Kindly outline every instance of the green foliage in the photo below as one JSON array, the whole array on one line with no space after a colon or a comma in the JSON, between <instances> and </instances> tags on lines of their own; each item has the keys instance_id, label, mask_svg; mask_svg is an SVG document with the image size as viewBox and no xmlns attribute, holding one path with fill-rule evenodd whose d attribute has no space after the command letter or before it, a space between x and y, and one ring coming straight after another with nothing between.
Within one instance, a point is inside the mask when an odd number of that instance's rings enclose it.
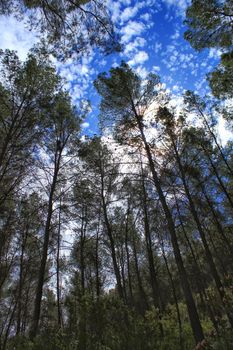
<instances>
[{"instance_id":1,"label":"green foliage","mask_svg":"<svg viewBox=\"0 0 233 350\"><path fill-rule=\"evenodd\" d=\"M83 53L89 51L91 47L99 47L105 53L110 53L113 51L119 51L121 48L110 17L103 2L90 0L81 0L77 1L67 0L63 1L57 0L50 1L44 0L9 0L11 1L0 0L0 13L7 15L14 14L18 19L25 20L25 12L30 18L31 28L35 28L41 34L41 44L43 49L53 54L59 59L63 60L69 58L74 54L76 58L80 58Z\"/></svg>"},{"instance_id":2,"label":"green foliage","mask_svg":"<svg viewBox=\"0 0 233 350\"><path fill-rule=\"evenodd\" d=\"M125 118L129 118L132 113L133 105L134 103L137 108L144 108L148 107L157 94L157 90L156 89L159 83L159 77L154 74L149 74L145 83L125 62L122 62L120 66L115 68L111 68L109 75L105 73L100 74L94 84L98 92L102 97L100 109L107 115L112 112L115 117L122 116Z\"/></svg>"},{"instance_id":3,"label":"green foliage","mask_svg":"<svg viewBox=\"0 0 233 350\"><path fill-rule=\"evenodd\" d=\"M213 339L211 336L210 338L211 346L212 344L212 349L217 350L231 350L233 346L233 339L232 332L230 331L224 330L220 338L221 339Z\"/></svg>"},{"instance_id":4,"label":"green foliage","mask_svg":"<svg viewBox=\"0 0 233 350\"><path fill-rule=\"evenodd\" d=\"M225 99L232 98L233 96L233 82L232 84L233 78L233 52L229 52L222 55L221 62L214 71L209 74L208 77L211 89L214 95L218 98Z\"/></svg>"},{"instance_id":5,"label":"green foliage","mask_svg":"<svg viewBox=\"0 0 233 350\"><path fill-rule=\"evenodd\" d=\"M185 23L189 26L189 30L185 31L185 38L190 41L191 45L195 48L199 50L208 47L229 47L233 44L232 33L232 28L230 23L232 14L232 1L230 0L221 1L213 0L199 1L201 0L192 0L191 4L188 8L186 12L186 18Z\"/></svg>"},{"instance_id":6,"label":"green foliage","mask_svg":"<svg viewBox=\"0 0 233 350\"><path fill-rule=\"evenodd\" d=\"M232 78L233 74L232 55L231 49L233 42L233 36L232 23L233 9L231 0L220 1L214 0L208 0L204 1L198 0L193 0L186 12L186 18L185 22L189 28L185 33L185 39L187 39L195 49L200 50L211 47L222 49L224 52L221 57L221 61L217 68L207 76L214 95L219 98L224 99L232 97Z\"/></svg>"},{"instance_id":7,"label":"green foliage","mask_svg":"<svg viewBox=\"0 0 233 350\"><path fill-rule=\"evenodd\" d=\"M0 87L0 216L0 349L7 350L189 350L195 348L193 323L202 324L205 337L196 349L232 349L233 341L230 331L233 300L232 295L232 230L232 146L223 147L218 143L214 128L216 122L208 102L188 90L184 97L185 107L178 112L168 107L167 96L159 97L159 77L150 74L144 82L124 61L120 66L100 75L94 84L101 95L102 126L110 125L127 156L123 158L117 154L117 145L115 151L100 137L87 138L81 142L79 138L80 124L86 108L81 113L72 106L70 97L62 88L60 79L46 57L34 50L23 64L13 51L1 52L2 83ZM170 220L174 223L175 251L172 246L161 198L166 202ZM61 256L65 245L72 245L62 234L67 228L74 233L70 258ZM194 112L202 116L203 126L189 126L188 117ZM194 299L192 311L197 309L197 316L192 321L182 292L186 291L186 300ZM225 53L222 58L225 71L232 72L232 54ZM227 95L230 80L220 89L221 81L216 75L216 87L220 97ZM40 10L43 1L22 2L27 8ZM223 2L207 1L205 5L207 20L209 5L212 12ZM147 117L148 108L155 99L159 103L152 116ZM35 328L31 337L30 330L36 318L29 311L39 305ZM64 2L51 1L52 10L64 10ZM201 16L197 1L193 1L194 16ZM218 45L228 45L229 38L223 35ZM68 8L70 13L85 2L81 1ZM192 198L195 216L191 215L190 197ZM181 287L185 280L191 290ZM214 275L209 265L210 257L214 268ZM219 23L216 17L210 27ZM53 33L60 39L64 33ZM200 17L200 23L205 24L205 18ZM220 281L216 288L216 273ZM29 193L25 194L30 179ZM130 148L124 146L128 139ZM154 180L150 175L154 168ZM179 252L183 258L176 259ZM203 234L207 241L203 245ZM35 296L39 295L39 304Z\"/></svg>"},{"instance_id":8,"label":"green foliage","mask_svg":"<svg viewBox=\"0 0 233 350\"><path fill-rule=\"evenodd\" d=\"M131 144L140 142L140 137L138 137L137 127L136 113L141 119L146 110L156 98L158 94L160 78L154 74L149 74L146 80L144 80L130 68L128 64L122 62L120 66L115 68L111 68L109 74L105 73L99 74L98 78L95 80L94 85L98 92L102 97L100 106L101 112L100 120L103 127L114 127L114 133L117 140L123 143L128 141Z\"/></svg>"}]
</instances>

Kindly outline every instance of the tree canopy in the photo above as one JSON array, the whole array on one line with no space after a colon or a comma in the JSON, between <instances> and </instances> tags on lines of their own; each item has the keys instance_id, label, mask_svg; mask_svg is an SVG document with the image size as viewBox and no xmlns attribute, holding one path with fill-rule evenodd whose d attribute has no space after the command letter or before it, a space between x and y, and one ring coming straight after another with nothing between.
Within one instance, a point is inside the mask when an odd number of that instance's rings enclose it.
<instances>
[{"instance_id":1,"label":"tree canopy","mask_svg":"<svg viewBox=\"0 0 233 350\"><path fill-rule=\"evenodd\" d=\"M93 47L99 47L104 53L109 53L115 50L120 51L120 46L119 41L108 13L105 5L101 1L91 0L72 1L72 0L57 1L45 0L34 0L30 1L22 0L0 0L0 14L8 15L13 14L19 19L26 21L32 29L38 31L42 41L43 47L61 60L65 60L73 55L77 58L81 57L83 53L88 51Z\"/></svg>"},{"instance_id":2,"label":"tree canopy","mask_svg":"<svg viewBox=\"0 0 233 350\"><path fill-rule=\"evenodd\" d=\"M224 98L232 97L232 68L233 64L232 55L233 33L233 9L231 0L220 1L214 0L203 1L193 0L186 12L186 18L185 23L188 27L188 29L185 33L185 37L195 49L200 50L207 48L214 48L219 49L223 52L221 56L221 61L219 65L209 76L210 85L214 95L219 98Z\"/></svg>"},{"instance_id":3,"label":"tree canopy","mask_svg":"<svg viewBox=\"0 0 233 350\"><path fill-rule=\"evenodd\" d=\"M145 78L124 61L97 76L94 85L100 97L99 133L92 136L83 132L82 125L87 112L87 103L74 104L70 94L52 63L48 52L40 47L31 50L23 63L15 51L0 51L0 350L191 350L222 350L233 348L233 241L233 144L231 140L223 144L218 134L218 121L225 116L220 104L212 96L204 97L190 90L175 98L164 87L159 76L150 72ZM1 12L29 18L33 27L38 27L45 35L46 41L59 57L64 59L75 52L81 56L91 45L103 47L108 52L107 41L111 41L110 50L115 39L111 23L103 5L97 1L53 0L0 0ZM223 50L222 62L210 76L210 83L216 96L224 99L231 97L232 48L231 25L232 12L230 1L201 1L193 0L187 12L189 29L186 35L195 48L217 47Z\"/></svg>"}]
</instances>

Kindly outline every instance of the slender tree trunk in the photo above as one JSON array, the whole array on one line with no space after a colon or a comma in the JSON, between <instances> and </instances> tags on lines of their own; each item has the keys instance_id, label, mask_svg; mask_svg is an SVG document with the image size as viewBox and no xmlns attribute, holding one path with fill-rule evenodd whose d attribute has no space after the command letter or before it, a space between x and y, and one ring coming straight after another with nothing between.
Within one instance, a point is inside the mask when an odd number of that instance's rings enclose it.
<instances>
[{"instance_id":1,"label":"slender tree trunk","mask_svg":"<svg viewBox=\"0 0 233 350\"><path fill-rule=\"evenodd\" d=\"M15 302L15 304L11 313L11 314L6 330L4 337L2 346L2 350L6 350L8 338L9 337L10 329L14 318L15 310L16 312L17 302Z\"/></svg>"},{"instance_id":2,"label":"slender tree trunk","mask_svg":"<svg viewBox=\"0 0 233 350\"><path fill-rule=\"evenodd\" d=\"M178 300L176 292L175 285L173 279L172 274L170 270L166 255L164 247L163 240L161 244L162 249L162 253L165 264L168 274L172 289L173 296L175 304L176 309L177 317L179 328L180 348L182 350L184 349L184 342L182 324L181 317L179 307Z\"/></svg>"},{"instance_id":3,"label":"slender tree trunk","mask_svg":"<svg viewBox=\"0 0 233 350\"><path fill-rule=\"evenodd\" d=\"M151 284L153 296L154 306L159 309L159 317L161 320L164 309L164 305L161 294L159 282L157 276L157 274L155 270L154 260L151 237L149 220L147 204L147 195L145 185L143 170L141 164L142 178L143 207L144 215L144 230L146 243L149 268ZM161 337L163 338L164 337L164 333L162 323L160 322L159 324Z\"/></svg>"},{"instance_id":4,"label":"slender tree trunk","mask_svg":"<svg viewBox=\"0 0 233 350\"><path fill-rule=\"evenodd\" d=\"M111 225L109 221L108 215L107 208L104 191L104 171L101 163L101 197L103 212L105 225L107 234L109 239L111 252L112 259L114 272L115 274L117 284L117 288L118 292L120 298L124 301L124 293L122 285L120 271L118 266L116 254L115 249L115 244ZM101 156L100 154L100 158L101 160Z\"/></svg>"},{"instance_id":5,"label":"slender tree trunk","mask_svg":"<svg viewBox=\"0 0 233 350\"><path fill-rule=\"evenodd\" d=\"M212 214L213 219L216 225L216 227L222 240L225 244L225 246L230 252L232 256L232 260L233 258L233 250L232 243L227 237L225 234L224 230L220 221L218 218L218 214L215 209L212 201L205 191L204 187L200 182L199 184L200 186L203 194L205 198L209 208Z\"/></svg>"},{"instance_id":6,"label":"slender tree trunk","mask_svg":"<svg viewBox=\"0 0 233 350\"><path fill-rule=\"evenodd\" d=\"M113 264L114 272L116 277L118 293L121 299L124 300L124 294L121 279L121 277L117 261L115 249L115 245L112 233L112 229L110 223L108 219L107 211L105 201L103 198L103 207L105 222L106 227L108 236L110 243L111 252Z\"/></svg>"},{"instance_id":7,"label":"slender tree trunk","mask_svg":"<svg viewBox=\"0 0 233 350\"><path fill-rule=\"evenodd\" d=\"M62 328L63 326L62 312L61 303L61 295L60 276L60 250L61 230L61 194L60 197L59 209L58 220L58 230L57 245L56 264L56 275L57 279L56 282L57 286L56 290L57 296L57 308L58 320L58 324L59 328Z\"/></svg>"},{"instance_id":8,"label":"slender tree trunk","mask_svg":"<svg viewBox=\"0 0 233 350\"><path fill-rule=\"evenodd\" d=\"M224 262L223 262L221 257L219 253L220 253L220 252L216 246L214 241L212 237L212 235L210 231L206 226L205 229L207 234L207 238L211 244L212 246L213 251L217 261L219 262L219 266L221 267L222 273L223 275L227 275L228 273L227 269L225 267Z\"/></svg>"},{"instance_id":9,"label":"slender tree trunk","mask_svg":"<svg viewBox=\"0 0 233 350\"><path fill-rule=\"evenodd\" d=\"M29 322L28 319L28 308L29 310L28 305L29 305L30 293L31 285L29 282L29 285L25 294L26 294L25 296L23 312L22 327L22 334L25 334L26 332L26 328Z\"/></svg>"},{"instance_id":10,"label":"slender tree trunk","mask_svg":"<svg viewBox=\"0 0 233 350\"><path fill-rule=\"evenodd\" d=\"M9 263L8 264L7 258L7 254L9 250L11 242L11 234L8 233L8 228L10 225L12 214L10 213L3 227L2 226L0 241L0 299L1 301L1 297L3 286L8 276L12 266L14 262L14 253L11 257L11 259ZM7 267L6 269L6 265L8 265Z\"/></svg>"},{"instance_id":11,"label":"slender tree trunk","mask_svg":"<svg viewBox=\"0 0 233 350\"><path fill-rule=\"evenodd\" d=\"M135 113L135 115L141 135L141 136L147 156L154 183L156 189L164 212L167 222L167 226L170 233L173 250L174 251L175 259L178 269L182 287L184 294L188 311L189 316L192 329L194 337L197 343L201 342L204 338L204 335L199 317L190 286L187 275L184 265L179 246L175 226L171 212L169 208L164 194L161 186L159 178L155 169L153 160L150 148L148 144L144 133L143 126L140 116Z\"/></svg>"},{"instance_id":12,"label":"slender tree trunk","mask_svg":"<svg viewBox=\"0 0 233 350\"><path fill-rule=\"evenodd\" d=\"M208 150L202 145L201 146L205 153L209 161L215 175L223 192L225 195L231 207L233 208L233 202L232 198L223 182L222 178L221 178L215 165L209 154Z\"/></svg>"},{"instance_id":13,"label":"slender tree trunk","mask_svg":"<svg viewBox=\"0 0 233 350\"><path fill-rule=\"evenodd\" d=\"M119 249L120 250L120 254L119 261L121 276L122 286L124 297L124 299L126 303L128 302L126 286L125 269L124 249L124 245L122 243Z\"/></svg>"},{"instance_id":14,"label":"slender tree trunk","mask_svg":"<svg viewBox=\"0 0 233 350\"><path fill-rule=\"evenodd\" d=\"M125 235L125 248L126 252L127 266L127 271L128 283L129 291L130 301L130 305L133 305L133 298L132 281L131 277L130 260L130 255L128 243L128 228L129 230L128 224L130 212L129 203L128 205L128 209L126 215Z\"/></svg>"},{"instance_id":15,"label":"slender tree trunk","mask_svg":"<svg viewBox=\"0 0 233 350\"><path fill-rule=\"evenodd\" d=\"M100 274L99 271L99 229L100 215L99 213L99 218L98 225L96 233L96 237L95 252L95 260L96 278L96 292L97 298L99 298L101 290Z\"/></svg>"},{"instance_id":16,"label":"slender tree trunk","mask_svg":"<svg viewBox=\"0 0 233 350\"><path fill-rule=\"evenodd\" d=\"M22 304L22 297L23 285L24 261L24 257L25 247L27 242L27 238L28 228L26 228L26 232L22 234L22 241L20 259L20 266L19 277L18 302L17 317L17 321L16 334L18 335L21 331L21 322Z\"/></svg>"},{"instance_id":17,"label":"slender tree trunk","mask_svg":"<svg viewBox=\"0 0 233 350\"><path fill-rule=\"evenodd\" d=\"M209 132L209 133L213 139L216 146L226 166L228 170L230 175L233 176L233 170L230 166L223 152L222 148L219 143L215 134L212 130L206 117L202 110L198 104L197 102L196 105L196 106Z\"/></svg>"},{"instance_id":18,"label":"slender tree trunk","mask_svg":"<svg viewBox=\"0 0 233 350\"><path fill-rule=\"evenodd\" d=\"M202 304L207 306L208 311L210 318L217 333L219 333L219 328L217 322L216 322L214 313L212 309L212 305L210 305L210 301L206 294L205 287L206 289L205 283L204 279L203 281L201 270L199 266L198 260L196 256L189 238L186 231L181 215L179 206L177 200L176 195L174 190L174 196L179 219L183 233L192 257L197 275L197 286L200 297Z\"/></svg>"},{"instance_id":19,"label":"slender tree trunk","mask_svg":"<svg viewBox=\"0 0 233 350\"><path fill-rule=\"evenodd\" d=\"M30 339L33 340L37 334L40 316L41 307L41 303L43 291L44 280L45 276L47 259L48 253L48 249L50 237L51 223L53 211L53 204L54 198L57 182L58 175L60 167L61 155L61 151L57 149L55 159L54 170L52 182L50 190L47 215L45 228L44 235L44 239L42 251L42 258L39 271L38 283L37 285L35 301L33 317L32 323L30 331Z\"/></svg>"},{"instance_id":20,"label":"slender tree trunk","mask_svg":"<svg viewBox=\"0 0 233 350\"><path fill-rule=\"evenodd\" d=\"M81 227L80 246L80 264L81 278L81 282L82 296L86 295L85 294L85 249L86 235L87 219L86 215L87 211L87 209L85 205L84 206L82 209Z\"/></svg>"},{"instance_id":21,"label":"slender tree trunk","mask_svg":"<svg viewBox=\"0 0 233 350\"><path fill-rule=\"evenodd\" d=\"M86 350L87 346L87 338L86 315L86 311L85 298L82 298L81 301L80 319L79 327L80 327L79 345L78 349L81 350Z\"/></svg>"},{"instance_id":22,"label":"slender tree trunk","mask_svg":"<svg viewBox=\"0 0 233 350\"><path fill-rule=\"evenodd\" d=\"M170 135L171 140L175 154L180 173L185 192L188 200L189 204L190 211L197 226L204 248L207 262L209 266L219 294L221 299L224 305L225 292L220 278L214 262L213 257L206 239L206 236L198 216L197 210L192 197L187 183L185 174L177 148L174 140L172 135ZM233 318L231 315L231 313L227 312L228 318L231 325L233 328Z\"/></svg>"},{"instance_id":23,"label":"slender tree trunk","mask_svg":"<svg viewBox=\"0 0 233 350\"><path fill-rule=\"evenodd\" d=\"M141 300L143 301L143 310L141 310L144 315L145 310L148 309L148 304L146 295L145 290L144 291L143 285L139 268L138 262L136 244L135 239L136 238L132 237L133 249L133 254L135 266L135 270L138 284L140 299Z\"/></svg>"}]
</instances>

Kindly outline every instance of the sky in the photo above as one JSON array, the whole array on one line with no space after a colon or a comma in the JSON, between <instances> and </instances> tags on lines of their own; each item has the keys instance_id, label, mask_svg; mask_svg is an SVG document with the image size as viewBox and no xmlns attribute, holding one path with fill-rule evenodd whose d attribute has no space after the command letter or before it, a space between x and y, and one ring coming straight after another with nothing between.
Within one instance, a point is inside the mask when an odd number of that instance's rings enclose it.
<instances>
[{"instance_id":1,"label":"sky","mask_svg":"<svg viewBox=\"0 0 233 350\"><path fill-rule=\"evenodd\" d=\"M152 72L159 75L164 86L175 96L181 96L186 89L193 90L202 96L209 92L205 76L219 63L220 52L216 49L207 49L201 52L195 51L183 37L186 28L184 24L185 12L190 0L141 0L137 1L131 0L107 0L107 5L117 32L121 37L123 49L121 53L116 53L106 56L100 55L98 50L94 50L88 55L83 56L81 61L68 60L64 63L55 62L60 75L66 79L65 86L71 95L74 103L79 103L80 99L87 99L91 101L92 110L83 124L83 132L90 135L98 132L98 110L99 98L93 86L93 82L99 73L109 70L113 66L117 66L123 59L144 78L148 73ZM27 30L22 22L18 22L15 18L1 16L0 25L0 49L17 49L20 59L25 60L28 51L36 41L36 34ZM220 133L224 133L224 138L229 133L225 128L221 119L220 124Z\"/></svg>"}]
</instances>

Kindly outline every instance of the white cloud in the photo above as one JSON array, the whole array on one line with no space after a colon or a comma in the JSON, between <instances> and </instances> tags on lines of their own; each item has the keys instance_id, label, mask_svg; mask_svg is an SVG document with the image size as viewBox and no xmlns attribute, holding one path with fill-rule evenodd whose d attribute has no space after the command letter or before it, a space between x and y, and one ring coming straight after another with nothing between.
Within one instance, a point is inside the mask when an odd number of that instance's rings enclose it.
<instances>
[{"instance_id":1,"label":"white cloud","mask_svg":"<svg viewBox=\"0 0 233 350\"><path fill-rule=\"evenodd\" d=\"M174 34L171 36L171 40L176 40L180 37L180 33L177 29Z\"/></svg>"},{"instance_id":2,"label":"white cloud","mask_svg":"<svg viewBox=\"0 0 233 350\"><path fill-rule=\"evenodd\" d=\"M174 85L172 88L173 92L176 92L174 93L179 92L180 88L178 85Z\"/></svg>"},{"instance_id":3,"label":"white cloud","mask_svg":"<svg viewBox=\"0 0 233 350\"><path fill-rule=\"evenodd\" d=\"M115 0L111 0L107 1L107 6L111 14L112 21L115 23L119 23L118 22L120 16L121 10L121 6L120 2L114 1Z\"/></svg>"},{"instance_id":4,"label":"white cloud","mask_svg":"<svg viewBox=\"0 0 233 350\"><path fill-rule=\"evenodd\" d=\"M232 126L228 124L224 118L220 115L218 119L218 124L217 128L219 137L223 145L224 147L228 141L231 140L232 142ZM228 107L231 111L233 107L233 99L229 99L224 102L223 106L228 109Z\"/></svg>"},{"instance_id":5,"label":"white cloud","mask_svg":"<svg viewBox=\"0 0 233 350\"><path fill-rule=\"evenodd\" d=\"M146 60L147 61L149 57L147 53L144 51L140 51L127 63L132 66L139 64L143 64Z\"/></svg>"},{"instance_id":6,"label":"white cloud","mask_svg":"<svg viewBox=\"0 0 233 350\"><path fill-rule=\"evenodd\" d=\"M208 58L212 59L213 58L218 58L220 57L222 53L221 50L214 48L210 48L209 51Z\"/></svg>"},{"instance_id":7,"label":"white cloud","mask_svg":"<svg viewBox=\"0 0 233 350\"><path fill-rule=\"evenodd\" d=\"M139 6L137 5L133 7L128 7L124 9L120 16L121 21L121 25L122 24L127 21L131 18L135 16L137 13L139 9Z\"/></svg>"},{"instance_id":8,"label":"white cloud","mask_svg":"<svg viewBox=\"0 0 233 350\"><path fill-rule=\"evenodd\" d=\"M131 0L120 0L120 1L123 5L128 6L131 4Z\"/></svg>"},{"instance_id":9,"label":"white cloud","mask_svg":"<svg viewBox=\"0 0 233 350\"><path fill-rule=\"evenodd\" d=\"M195 92L199 95L204 95L206 91L206 79L205 77L195 82L194 87L195 85Z\"/></svg>"},{"instance_id":10,"label":"white cloud","mask_svg":"<svg viewBox=\"0 0 233 350\"><path fill-rule=\"evenodd\" d=\"M177 11L176 11L178 15L184 16L185 15L185 11L186 9L189 5L191 1L192 0L161 0L169 7L173 6Z\"/></svg>"},{"instance_id":11,"label":"white cloud","mask_svg":"<svg viewBox=\"0 0 233 350\"><path fill-rule=\"evenodd\" d=\"M18 21L12 16L6 17L8 16L0 16L1 20L0 21L0 48L4 50L6 49L15 50L18 52L18 55L21 60L25 60L28 52L36 42L37 40L35 33L26 29L24 24Z\"/></svg>"},{"instance_id":12,"label":"white cloud","mask_svg":"<svg viewBox=\"0 0 233 350\"><path fill-rule=\"evenodd\" d=\"M151 14L147 13L144 14L139 17L147 22L150 20L151 16Z\"/></svg>"},{"instance_id":13,"label":"white cloud","mask_svg":"<svg viewBox=\"0 0 233 350\"><path fill-rule=\"evenodd\" d=\"M133 21L129 21L128 24L121 29L122 38L121 39L123 44L127 44L134 36L139 36L146 28L144 24L140 22Z\"/></svg>"},{"instance_id":14,"label":"white cloud","mask_svg":"<svg viewBox=\"0 0 233 350\"><path fill-rule=\"evenodd\" d=\"M136 71L137 74L143 79L144 79L148 76L148 72L146 68L141 66L138 66L135 71Z\"/></svg>"},{"instance_id":15,"label":"white cloud","mask_svg":"<svg viewBox=\"0 0 233 350\"><path fill-rule=\"evenodd\" d=\"M160 67L158 66L154 66L153 65L152 70L153 73L158 72L160 71Z\"/></svg>"},{"instance_id":16,"label":"white cloud","mask_svg":"<svg viewBox=\"0 0 233 350\"><path fill-rule=\"evenodd\" d=\"M105 59L103 59L99 61L99 65L102 66L106 66L107 62L107 60Z\"/></svg>"},{"instance_id":17,"label":"white cloud","mask_svg":"<svg viewBox=\"0 0 233 350\"><path fill-rule=\"evenodd\" d=\"M136 37L134 41L129 42L125 47L124 49L124 53L125 55L129 55L131 52L136 51L137 51L139 47L141 47L145 46L146 42L146 40L144 38L140 37Z\"/></svg>"},{"instance_id":18,"label":"white cloud","mask_svg":"<svg viewBox=\"0 0 233 350\"><path fill-rule=\"evenodd\" d=\"M154 4L154 0L135 1L133 2L130 0L121 0L117 1L113 0L107 0L106 5L107 3L107 7L111 14L111 17L117 28L120 24L120 27L126 23L128 21L133 18L137 15L139 10L144 8L148 10L152 11L152 7ZM149 13L145 13L140 16L140 18L147 22L149 22L151 16Z\"/></svg>"},{"instance_id":19,"label":"white cloud","mask_svg":"<svg viewBox=\"0 0 233 350\"><path fill-rule=\"evenodd\" d=\"M85 129L89 127L90 126L89 122L85 122L81 124L82 128Z\"/></svg>"},{"instance_id":20,"label":"white cloud","mask_svg":"<svg viewBox=\"0 0 233 350\"><path fill-rule=\"evenodd\" d=\"M157 42L156 41L154 48L155 53L157 53L161 50L162 46L162 44Z\"/></svg>"},{"instance_id":21,"label":"white cloud","mask_svg":"<svg viewBox=\"0 0 233 350\"><path fill-rule=\"evenodd\" d=\"M224 147L228 141L231 140L232 140L232 133L231 131L227 129L227 124L223 117L221 115L218 120L218 123L217 128L220 139Z\"/></svg>"}]
</instances>

